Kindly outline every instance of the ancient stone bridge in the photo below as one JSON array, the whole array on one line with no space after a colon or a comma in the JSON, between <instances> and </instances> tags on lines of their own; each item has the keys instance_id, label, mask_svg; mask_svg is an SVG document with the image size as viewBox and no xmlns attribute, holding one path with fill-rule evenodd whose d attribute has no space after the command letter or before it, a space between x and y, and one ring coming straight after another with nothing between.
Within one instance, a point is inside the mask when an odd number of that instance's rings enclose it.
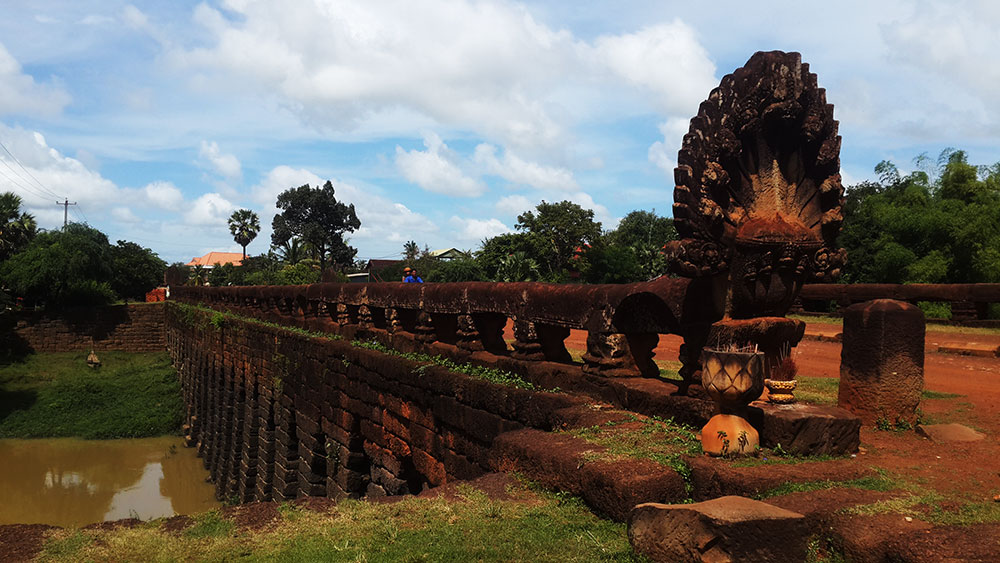
<instances>
[{"instance_id":1,"label":"ancient stone bridge","mask_svg":"<svg viewBox=\"0 0 1000 563\"><path fill-rule=\"evenodd\" d=\"M751 346L763 352L763 372L769 373L802 336L803 323L782 318L806 281L831 281L839 275L846 253L836 247L843 193L839 177L839 129L816 78L796 53L758 53L711 92L685 134L675 173L674 216L681 239L667 245L672 271L685 277L636 284L584 286L528 283L382 284L320 284L296 287L175 288L167 312L167 345L180 372L188 408L189 438L206 458L221 496L260 500L305 495L374 495L410 492L491 470L519 469L547 484L579 494L603 512L622 518L637 502L718 496L725 480L711 461L695 460L687 478L658 465L579 463L580 444L552 431L594 422L593 412L606 405L700 426L720 408L706 399L700 385L701 353L707 343ZM838 408L757 404L712 419L738 423L761 444L804 454L844 454L857 449L860 420ZM683 335L681 381L662 380L652 354L659 334ZM470 364L466 372L488 367L515 375L490 381L415 361L414 352ZM734 389L739 378L724 374L705 388L720 396L752 397L756 388ZM573 328L588 334L583 362L574 362L563 343ZM514 324L511 346L503 339L506 324Z\"/></svg>"}]
</instances>

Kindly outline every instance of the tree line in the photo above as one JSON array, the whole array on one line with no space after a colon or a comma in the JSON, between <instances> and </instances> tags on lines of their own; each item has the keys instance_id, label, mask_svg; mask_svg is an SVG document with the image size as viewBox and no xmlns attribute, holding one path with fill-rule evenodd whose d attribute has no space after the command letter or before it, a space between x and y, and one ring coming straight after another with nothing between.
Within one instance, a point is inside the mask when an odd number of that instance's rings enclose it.
<instances>
[{"instance_id":1,"label":"tree line","mask_svg":"<svg viewBox=\"0 0 1000 563\"><path fill-rule=\"evenodd\" d=\"M1000 283L1000 164L977 166L969 163L966 152L947 148L934 162L923 154L915 160L917 170L905 175L889 160L875 167L879 179L847 187L840 243L849 253L841 283ZM403 259L377 273L379 280L399 281L404 267L416 267L425 281L540 281L556 283L624 283L648 280L668 273L664 245L678 236L670 219L642 209L628 213L613 230L604 230L592 211L569 201L543 202L518 216L514 232L484 239L478 247L453 260L440 260L412 240L403 245ZM153 251L125 240L111 246L104 234L86 225L73 224L61 231L39 232L31 215L21 211L19 197L0 193L0 284L7 293L53 304L140 297L161 281L165 265ZM331 181L322 186L289 188L278 196L269 250L251 257L245 251L261 230L257 213L246 209L236 210L229 219L230 233L243 250L242 267L224 264L208 269L174 265L190 283L218 285L305 284L327 279L345 280L344 273L366 271L368 263L356 260L357 250L349 244L347 236L362 226L353 205L338 201Z\"/></svg>"}]
</instances>

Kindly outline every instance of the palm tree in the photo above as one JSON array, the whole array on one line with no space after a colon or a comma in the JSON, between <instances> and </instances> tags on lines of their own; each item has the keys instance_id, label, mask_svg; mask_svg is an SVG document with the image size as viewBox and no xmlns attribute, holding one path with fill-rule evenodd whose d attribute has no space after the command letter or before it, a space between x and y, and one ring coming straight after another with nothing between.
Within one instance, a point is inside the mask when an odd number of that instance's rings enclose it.
<instances>
[{"instance_id":1,"label":"palm tree","mask_svg":"<svg viewBox=\"0 0 1000 563\"><path fill-rule=\"evenodd\" d=\"M278 258L287 265L294 265L311 256L315 257L315 252L311 245L302 241L297 237L292 237L288 240L275 248Z\"/></svg>"},{"instance_id":2,"label":"palm tree","mask_svg":"<svg viewBox=\"0 0 1000 563\"><path fill-rule=\"evenodd\" d=\"M12 192L5 192L0 195L0 260L6 259L24 247L38 233L37 225L33 216L20 210L22 202L21 198Z\"/></svg>"},{"instance_id":3,"label":"palm tree","mask_svg":"<svg viewBox=\"0 0 1000 563\"><path fill-rule=\"evenodd\" d=\"M415 261L420 254L420 250L419 246L416 242L411 240L404 244L404 251L405 259L407 263L411 263Z\"/></svg>"},{"instance_id":4,"label":"palm tree","mask_svg":"<svg viewBox=\"0 0 1000 563\"><path fill-rule=\"evenodd\" d=\"M232 214L228 221L230 231L234 238L234 241L241 245L243 249L243 259L246 259L246 246L255 239L260 230L259 219L256 213L247 209L239 209Z\"/></svg>"}]
</instances>

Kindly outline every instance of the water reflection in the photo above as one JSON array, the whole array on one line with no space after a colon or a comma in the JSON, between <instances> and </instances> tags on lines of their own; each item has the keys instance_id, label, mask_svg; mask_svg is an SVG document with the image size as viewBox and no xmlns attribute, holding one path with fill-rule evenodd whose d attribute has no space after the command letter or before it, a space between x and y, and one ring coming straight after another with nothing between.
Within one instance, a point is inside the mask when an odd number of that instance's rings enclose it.
<instances>
[{"instance_id":1,"label":"water reflection","mask_svg":"<svg viewBox=\"0 0 1000 563\"><path fill-rule=\"evenodd\" d=\"M0 440L0 524L17 523L41 523L65 526L77 526L99 521L133 517L144 519L203 511L217 506L212 485L205 482L207 474L193 449L183 448L181 438L164 437L146 439L90 441L72 439Z\"/></svg>"}]
</instances>

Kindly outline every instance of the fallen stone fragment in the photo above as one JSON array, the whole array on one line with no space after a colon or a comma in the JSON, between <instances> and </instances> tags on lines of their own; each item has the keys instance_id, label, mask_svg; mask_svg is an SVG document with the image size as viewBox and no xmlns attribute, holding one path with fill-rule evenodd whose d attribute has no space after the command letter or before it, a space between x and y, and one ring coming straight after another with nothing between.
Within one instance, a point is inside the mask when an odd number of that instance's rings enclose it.
<instances>
[{"instance_id":1,"label":"fallen stone fragment","mask_svg":"<svg viewBox=\"0 0 1000 563\"><path fill-rule=\"evenodd\" d=\"M982 440L986 435L961 424L955 423L949 424L919 425L916 428L916 432L936 443L949 442L969 442Z\"/></svg>"},{"instance_id":2,"label":"fallen stone fragment","mask_svg":"<svg viewBox=\"0 0 1000 563\"><path fill-rule=\"evenodd\" d=\"M726 496L699 503L671 505L648 503L638 505L631 512L628 523L628 537L634 549L656 562L802 561L806 558L808 525L804 515L740 496Z\"/></svg>"}]
</instances>

